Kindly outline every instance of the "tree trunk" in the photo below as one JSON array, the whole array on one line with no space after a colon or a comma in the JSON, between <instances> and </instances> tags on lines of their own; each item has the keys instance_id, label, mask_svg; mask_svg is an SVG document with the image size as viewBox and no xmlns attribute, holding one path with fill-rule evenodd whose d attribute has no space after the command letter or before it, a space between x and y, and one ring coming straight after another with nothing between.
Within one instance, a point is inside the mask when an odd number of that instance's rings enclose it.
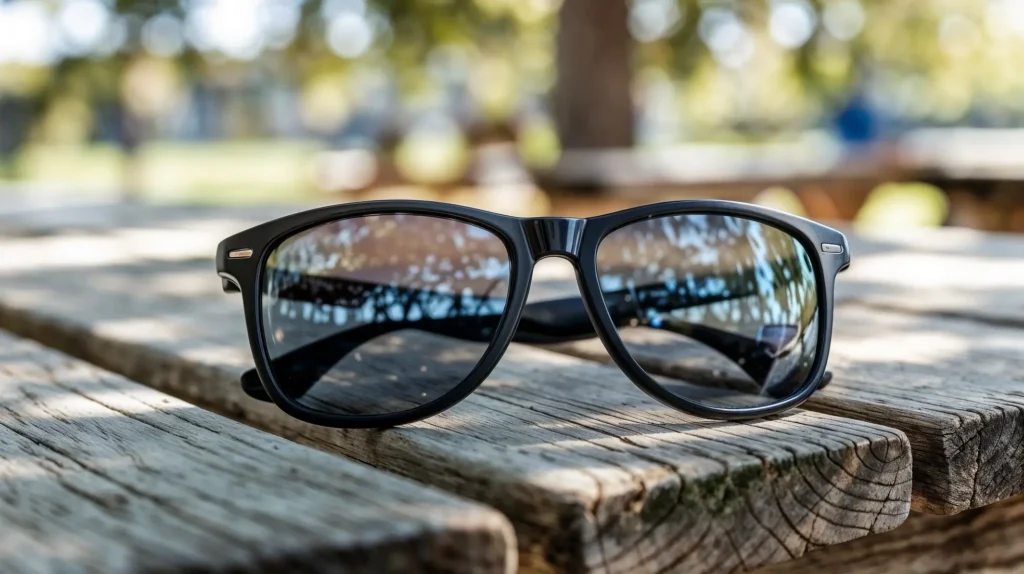
<instances>
[{"instance_id":1,"label":"tree trunk","mask_svg":"<svg viewBox=\"0 0 1024 574\"><path fill-rule=\"evenodd\" d=\"M139 150L147 131L146 120L142 118L123 101L118 101L117 106L119 125L117 138L123 157L121 180L120 200L128 202L138 201L141 197L143 184L141 160Z\"/></svg>"},{"instance_id":2,"label":"tree trunk","mask_svg":"<svg viewBox=\"0 0 1024 574\"><path fill-rule=\"evenodd\" d=\"M557 46L558 79L555 92L554 110L562 147L566 149L628 147L633 144L634 121L631 94L631 39L627 26L628 8L625 0L565 0L560 13Z\"/></svg>"},{"instance_id":3,"label":"tree trunk","mask_svg":"<svg viewBox=\"0 0 1024 574\"><path fill-rule=\"evenodd\" d=\"M19 97L0 97L0 158L7 157L13 157L18 150L26 143L34 120L37 114L30 101Z\"/></svg>"}]
</instances>

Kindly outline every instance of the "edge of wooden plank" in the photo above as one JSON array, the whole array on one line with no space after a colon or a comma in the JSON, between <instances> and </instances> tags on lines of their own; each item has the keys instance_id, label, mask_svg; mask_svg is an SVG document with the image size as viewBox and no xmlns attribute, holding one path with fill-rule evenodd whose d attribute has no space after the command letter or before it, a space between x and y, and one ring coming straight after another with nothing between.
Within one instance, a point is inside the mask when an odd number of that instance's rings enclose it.
<instances>
[{"instance_id":1,"label":"edge of wooden plank","mask_svg":"<svg viewBox=\"0 0 1024 574\"><path fill-rule=\"evenodd\" d=\"M988 506L969 510L955 516L943 516L913 513L903 525L892 531L813 551L794 561L756 570L754 574L818 574L825 572L841 571L845 574L887 574L893 572L908 574L933 574L939 572L955 572L959 574L995 574L1021 572L1024 559L1024 497L1017 496Z\"/></svg>"},{"instance_id":2,"label":"edge of wooden plank","mask_svg":"<svg viewBox=\"0 0 1024 574\"><path fill-rule=\"evenodd\" d=\"M68 567L120 572L182 568L206 571L270 571L289 570L347 572L513 572L516 562L514 533L508 521L494 510L411 481L286 441L240 424L36 343L0 331L0 433L5 454L0 461L0 512L5 518L5 535L0 545L4 571L63 571Z\"/></svg>"}]
</instances>

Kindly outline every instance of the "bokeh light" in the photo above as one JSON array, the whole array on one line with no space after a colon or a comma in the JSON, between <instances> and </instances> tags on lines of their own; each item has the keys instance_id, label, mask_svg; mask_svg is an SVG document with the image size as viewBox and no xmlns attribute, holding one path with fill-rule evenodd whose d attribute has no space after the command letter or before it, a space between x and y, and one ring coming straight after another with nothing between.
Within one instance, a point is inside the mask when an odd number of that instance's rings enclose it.
<instances>
[{"instance_id":1,"label":"bokeh light","mask_svg":"<svg viewBox=\"0 0 1024 574\"><path fill-rule=\"evenodd\" d=\"M13 2L0 4L0 63L11 63L31 65L44 65L53 63L59 56L54 42L56 35L51 27L51 16L44 2L33 0L17 0Z\"/></svg>"},{"instance_id":2,"label":"bokeh light","mask_svg":"<svg viewBox=\"0 0 1024 574\"><path fill-rule=\"evenodd\" d=\"M372 44L374 36L373 31L365 17L361 14L349 13L340 13L332 18L328 25L327 40L329 45L334 53L344 58L355 58L365 53Z\"/></svg>"},{"instance_id":3,"label":"bokeh light","mask_svg":"<svg viewBox=\"0 0 1024 574\"><path fill-rule=\"evenodd\" d=\"M632 0L630 7L628 25L632 36L642 42L650 42L668 37L678 30L683 14L683 7L674 0Z\"/></svg>"},{"instance_id":4,"label":"bokeh light","mask_svg":"<svg viewBox=\"0 0 1024 574\"><path fill-rule=\"evenodd\" d=\"M861 31L865 23L866 16L862 4L857 0L836 0L826 4L822 15L824 28L834 37L840 40L847 41L854 39Z\"/></svg>"},{"instance_id":5,"label":"bokeh light","mask_svg":"<svg viewBox=\"0 0 1024 574\"><path fill-rule=\"evenodd\" d=\"M805 44L814 33L817 23L817 15L812 6L805 0L780 0L772 4L769 25L770 33L773 39L781 45L787 48L797 48Z\"/></svg>"},{"instance_id":6,"label":"bokeh light","mask_svg":"<svg viewBox=\"0 0 1024 574\"><path fill-rule=\"evenodd\" d=\"M141 41L144 48L153 55L165 57L173 57L181 54L185 47L184 26L180 19L170 14L163 13L154 16L145 23L141 31Z\"/></svg>"},{"instance_id":7,"label":"bokeh light","mask_svg":"<svg viewBox=\"0 0 1024 574\"><path fill-rule=\"evenodd\" d=\"M719 63L728 68L739 68L745 65L753 57L755 49L753 38L747 27L734 11L730 9L717 7L705 10L700 19L698 30L701 38L709 48L713 56Z\"/></svg>"}]
</instances>

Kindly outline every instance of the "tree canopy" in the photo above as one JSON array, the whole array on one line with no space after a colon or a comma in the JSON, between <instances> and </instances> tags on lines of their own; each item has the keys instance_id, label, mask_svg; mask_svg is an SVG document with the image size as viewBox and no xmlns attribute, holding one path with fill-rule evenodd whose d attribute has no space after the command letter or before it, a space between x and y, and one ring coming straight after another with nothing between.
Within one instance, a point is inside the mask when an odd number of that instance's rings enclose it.
<instances>
[{"instance_id":1,"label":"tree canopy","mask_svg":"<svg viewBox=\"0 0 1024 574\"><path fill-rule=\"evenodd\" d=\"M103 117L122 108L145 119L149 134L173 133L177 110L199 90L213 99L224 93L238 94L244 110L247 94L287 88L295 92L303 131L328 136L362 116L391 120L442 107L456 122L501 121L522 114L544 115L556 74L555 41L559 0L10 0L0 3L0 123L11 101L33 113L25 136L63 142L103 136ZM857 98L899 124L1019 125L1024 115L1024 77L1016 73L1024 44L1024 4L1011 0L629 0L628 27L634 42L633 89L642 141L659 142L733 132L772 133L817 125ZM243 113L228 134L258 135L267 128ZM577 62L577 66L601 66L602 62Z\"/></svg>"}]
</instances>

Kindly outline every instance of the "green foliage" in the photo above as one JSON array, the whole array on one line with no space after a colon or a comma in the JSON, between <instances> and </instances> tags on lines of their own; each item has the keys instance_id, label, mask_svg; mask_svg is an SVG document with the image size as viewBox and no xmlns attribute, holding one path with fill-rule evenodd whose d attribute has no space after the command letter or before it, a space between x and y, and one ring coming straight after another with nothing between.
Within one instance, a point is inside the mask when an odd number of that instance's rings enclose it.
<instances>
[{"instance_id":1,"label":"green foliage","mask_svg":"<svg viewBox=\"0 0 1024 574\"><path fill-rule=\"evenodd\" d=\"M638 65L665 69L678 83L682 108L687 108L696 128L713 131L733 127L770 131L813 124L823 118L822 114L847 101L853 92L863 92L882 104L888 114L910 121L941 125L968 122L1011 124L1024 122L1024 81L1015 70L1014 58L1024 50L1024 10L1011 0L979 2L970 0L794 0L814 8L814 33L798 47L784 47L770 34L772 9L786 0L708 2L701 0L677 0L682 16L672 36L638 47ZM746 65L733 69L715 62L715 53L701 37L701 27L710 11L736 13L754 47ZM827 12L838 13L838 5L862 5L864 23L851 38L837 38L826 24Z\"/></svg>"},{"instance_id":2,"label":"green foliage","mask_svg":"<svg viewBox=\"0 0 1024 574\"><path fill-rule=\"evenodd\" d=\"M1009 0L661 0L673 5L667 29L637 42L634 53L638 106L650 109L649 94L657 89L662 109L680 116L681 135L701 139L736 132L752 138L817 125L858 91L870 95L889 115L915 122L938 124L974 123L1007 125L1024 122L1024 75L1019 74L1019 54L1024 52L1024 12ZM346 110L370 92L367 77L383 74L398 88L407 108L428 105L446 97L438 81L439 74L460 73L483 122L500 123L516 112L523 97L545 96L555 77L554 41L560 0L366 0L361 10L375 25L372 44L356 58L339 57L331 45L323 6L337 0L302 1L296 36L284 46L265 47L255 60L236 60L187 45L153 85L169 88L199 81L230 89L265 79L306 89L340 77L345 92L332 95L322 91L308 99L323 102L332 97L344 103L329 107L343 121ZM36 101L36 123L43 126L54 109L68 109L69 98L94 107L132 102L132 89L125 82L134 68L154 69L138 41L143 23L160 14L187 20L197 2L178 0L117 0L114 6L129 32L127 48L107 56L65 58L45 68L0 63L0 93L29 95ZM773 19L784 4L809 9L812 28L807 37L788 47L773 32ZM835 22L844 9L847 16L861 14L863 21L846 37L836 37ZM708 41L713 18L737 24L716 42ZM647 0L621 0L629 2L635 14ZM717 52L708 46L717 42L733 48ZM33 137L46 139L47 130L33 129ZM655 124L667 124L656 113Z\"/></svg>"},{"instance_id":3,"label":"green foliage","mask_svg":"<svg viewBox=\"0 0 1024 574\"><path fill-rule=\"evenodd\" d=\"M894 182L881 185L870 193L857 215L856 222L858 229L865 230L893 228L922 227L935 227L943 224L948 216L950 207L948 198L942 190L932 185L918 182Z\"/></svg>"}]
</instances>

